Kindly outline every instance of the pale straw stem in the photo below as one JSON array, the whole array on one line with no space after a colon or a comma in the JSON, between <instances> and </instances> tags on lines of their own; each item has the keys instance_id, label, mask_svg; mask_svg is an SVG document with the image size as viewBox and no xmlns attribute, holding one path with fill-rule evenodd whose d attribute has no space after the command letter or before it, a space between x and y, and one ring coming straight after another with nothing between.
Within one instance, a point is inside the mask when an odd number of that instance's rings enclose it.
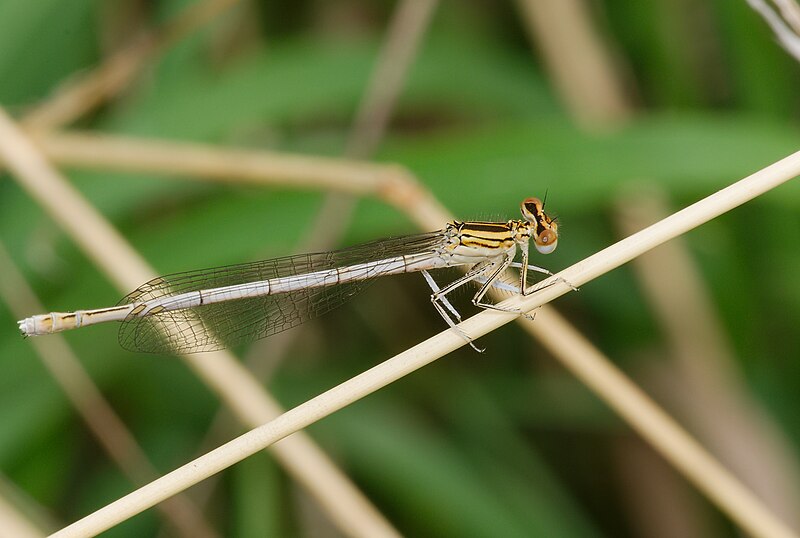
<instances>
[{"instance_id":1,"label":"pale straw stem","mask_svg":"<svg viewBox=\"0 0 800 538\"><path fill-rule=\"evenodd\" d=\"M573 327L548 305L537 310L535 321L531 323L521 320L522 327L544 345L549 351L625 420L678 470L735 522L759 536L792 536L791 532L765 505L671 419ZM617 258L622 263L765 192L800 173L800 153L796 153L693 205L563 271L560 276L577 286L607 270L607 264ZM421 197L416 204L409 205L406 211L422 228L427 229L432 222L448 220L451 216L438 205L428 206ZM553 293L557 287L570 290L561 284L556 284L539 293Z\"/></svg>"},{"instance_id":2,"label":"pale straw stem","mask_svg":"<svg viewBox=\"0 0 800 538\"><path fill-rule=\"evenodd\" d=\"M800 7L795 0L774 0L774 2L780 11L782 17L791 27L794 33L800 36Z\"/></svg>"},{"instance_id":3,"label":"pale straw stem","mask_svg":"<svg viewBox=\"0 0 800 538\"><path fill-rule=\"evenodd\" d=\"M226 183L252 183L262 185L289 185L298 189L330 190L358 195L378 195L385 184L398 181L397 177L406 173L396 165L371 163L349 159L306 156L259 150L226 149L219 146L70 131L36 134L32 138L45 156L63 167L96 168L118 171L163 174L203 179Z\"/></svg>"},{"instance_id":4,"label":"pale straw stem","mask_svg":"<svg viewBox=\"0 0 800 538\"><path fill-rule=\"evenodd\" d=\"M359 106L345 150L346 157L364 159L370 156L383 138L412 64L428 27L438 0L403 0L397 4L389 22L384 41ZM366 194L348 192L341 189L326 189L328 192L312 226L301 246L306 253L328 250L336 244L349 226L356 203L353 194ZM363 168L366 163L351 160L347 162L337 162L334 168L344 165L351 174L354 168ZM343 185L356 185L356 181L345 175ZM393 176L397 176L397 169L389 171ZM373 165L372 170L380 169L380 165ZM376 181L370 180L370 186L376 185Z\"/></svg>"},{"instance_id":5,"label":"pale straw stem","mask_svg":"<svg viewBox=\"0 0 800 538\"><path fill-rule=\"evenodd\" d=\"M390 22L385 41L372 73L353 125L353 132L349 139L346 154L351 157L363 158L371 155L378 143L382 140L388 126L390 118L403 87L409 70L415 58L439 0L404 0L397 5Z\"/></svg>"},{"instance_id":6,"label":"pale straw stem","mask_svg":"<svg viewBox=\"0 0 800 538\"><path fill-rule=\"evenodd\" d=\"M592 129L605 128L628 119L633 111L625 92L625 87L617 59L612 52L608 39L595 26L589 3L585 0L517 0L522 22L530 38L538 48L555 87L571 116L582 127Z\"/></svg>"},{"instance_id":7,"label":"pale straw stem","mask_svg":"<svg viewBox=\"0 0 800 538\"><path fill-rule=\"evenodd\" d=\"M211 145L70 131L46 133L36 133L31 135L41 153L54 163L67 167L160 174L170 174L177 178L195 179L238 184L247 183L304 189L327 190L356 195L376 197L408 213L427 230L439 228L449 217L445 208L402 166L391 163L373 163L351 159L319 157L257 150L225 149ZM0 165L4 164L0 154Z\"/></svg>"},{"instance_id":8,"label":"pale straw stem","mask_svg":"<svg viewBox=\"0 0 800 538\"><path fill-rule=\"evenodd\" d=\"M640 389L553 309L544 307L536 311L535 321L529 324L529 330L559 361L603 400L678 471L700 490L705 496L742 529L754 536L766 538L789 538L797 535L783 522L756 496L659 407Z\"/></svg>"},{"instance_id":9,"label":"pale straw stem","mask_svg":"<svg viewBox=\"0 0 800 538\"><path fill-rule=\"evenodd\" d=\"M0 538L42 538L47 534L39 528L24 515L10 502L2 495L0 495Z\"/></svg>"},{"instance_id":10,"label":"pale straw stem","mask_svg":"<svg viewBox=\"0 0 800 538\"><path fill-rule=\"evenodd\" d=\"M798 61L800 61L800 37L793 28L789 27L781 16L773 10L772 6L764 0L747 0L748 4L768 23L782 47Z\"/></svg>"},{"instance_id":11,"label":"pale straw stem","mask_svg":"<svg viewBox=\"0 0 800 538\"><path fill-rule=\"evenodd\" d=\"M709 290L686 242L679 238L633 260L632 266L643 293L665 338L670 361L662 366L674 375L663 376L672 387L684 389L679 391L659 384L677 414L693 425L696 436L789 524L795 529L800 528L796 507L800 506L800 471L789 440L769 412L750 392L735 357L735 353L717 313ZM628 235L670 214L666 192L652 185L629 192L617 202L619 229L623 235Z\"/></svg>"},{"instance_id":12,"label":"pale straw stem","mask_svg":"<svg viewBox=\"0 0 800 538\"><path fill-rule=\"evenodd\" d=\"M730 474L640 390L554 312L543 309L537 312L537 322L526 324L573 373L596 392L738 524L752 535L762 537L789 537L795 535L734 477ZM67 527L54 536L78 536L102 531L229 466L420 368L466 343L455 331L447 330L300 405L269 422L212 451ZM575 285L582 285L658 245L710 220L796 176L800 171L800 151L587 258L545 281L547 285L529 297L514 297L502 303L503 307L516 308L529 312L570 291L570 287L558 278L563 278ZM487 310L468 319L459 325L464 332L475 339L515 319L518 315ZM549 319L542 325L540 318Z\"/></svg>"}]
</instances>

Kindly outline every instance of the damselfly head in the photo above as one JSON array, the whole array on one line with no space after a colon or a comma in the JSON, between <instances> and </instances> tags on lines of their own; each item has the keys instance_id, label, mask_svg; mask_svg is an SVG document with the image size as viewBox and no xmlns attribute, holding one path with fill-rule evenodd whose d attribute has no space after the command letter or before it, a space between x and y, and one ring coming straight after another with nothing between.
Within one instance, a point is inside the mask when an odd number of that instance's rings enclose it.
<instances>
[{"instance_id":1,"label":"damselfly head","mask_svg":"<svg viewBox=\"0 0 800 538\"><path fill-rule=\"evenodd\" d=\"M524 218L533 225L532 230L532 236L536 250L543 254L548 254L552 252L556 249L558 240L558 225L555 219L551 219L544 211L544 204L539 198L531 197L524 200L521 205L521 211Z\"/></svg>"}]
</instances>

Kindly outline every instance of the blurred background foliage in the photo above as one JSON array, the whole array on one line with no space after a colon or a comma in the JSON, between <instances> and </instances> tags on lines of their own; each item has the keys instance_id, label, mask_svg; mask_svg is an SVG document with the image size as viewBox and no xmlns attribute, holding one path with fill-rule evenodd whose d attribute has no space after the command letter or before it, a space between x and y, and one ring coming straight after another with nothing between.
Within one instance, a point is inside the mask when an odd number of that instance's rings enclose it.
<instances>
[{"instance_id":1,"label":"blurred background foliage","mask_svg":"<svg viewBox=\"0 0 800 538\"><path fill-rule=\"evenodd\" d=\"M562 269L622 237L615 223L622 197L646 184L658 186L676 210L798 149L799 69L744 1L694 2L607 0L589 2L590 15L619 67L631 113L624 121L587 128L569 112L536 48L532 47L517 3L484 1L440 3L373 159L403 164L460 218L515 219L521 198L544 195L564 226L559 251L538 263ZM698 535L737 535L730 523L647 448L629 428L514 325L482 338L483 356L466 348L309 428L312 434L404 534L421 536L663 536L651 511L666 511ZM77 127L109 133L341 157L394 7L393 1L246 1L166 50L116 99L79 121ZM799 189L791 183L685 236L743 377L745 399L768 411L795 465L800 441L800 278ZM70 169L69 177L161 273L288 255L310 231L326 193L194 182L168 177ZM108 460L16 329L15 317L0 305L0 469L35 514L62 522L72 521L129 491L132 486ZM0 103L19 116L55 92L64 81L98 64L139 29L168 20L192 2L185 0L36 0L0 0ZM338 311L298 329L284 362L273 364L264 383L289 408L443 329L418 274L382 281ZM231 417L223 434L209 440L207 432L220 404L181 362L167 357L138 356L119 349L114 327L97 327L65 336L161 471L167 471L242 430ZM555 304L628 374L654 389L656 398L703 440L690 407L704 387L671 382L670 347L635 276L627 266L589 284ZM61 311L113 305L120 294L16 184L0 173L0 237L49 309ZM274 463L263 453L227 470L207 501L207 515L223 535L335 536L337 532ZM375 199L361 199L340 245L417 231L399 211ZM149 511L109 531L108 536L153 536L163 523L157 512ZM242 355L269 354L269 340ZM747 447L749 439L733 434L726 442Z\"/></svg>"}]
</instances>

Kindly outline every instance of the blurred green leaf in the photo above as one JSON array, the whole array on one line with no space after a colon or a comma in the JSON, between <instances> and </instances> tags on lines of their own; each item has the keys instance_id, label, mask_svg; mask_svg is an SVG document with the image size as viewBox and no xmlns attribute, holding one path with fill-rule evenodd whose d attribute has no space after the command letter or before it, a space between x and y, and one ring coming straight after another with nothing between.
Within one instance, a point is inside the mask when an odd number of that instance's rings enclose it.
<instances>
[{"instance_id":1,"label":"blurred green leaf","mask_svg":"<svg viewBox=\"0 0 800 538\"><path fill-rule=\"evenodd\" d=\"M796 64L776 45L765 24L741 2L703 5L615 2L592 7L602 35L611 38L639 108L631 123L600 133L584 132L573 125L513 6L504 4L441 4L409 74L377 158L409 167L459 218L517 218L520 199L543 194L564 227L560 249L541 263L560 269L618 239L611 217L618 197L631 183L658 182L678 209L798 149ZM633 508L607 489L616 479L604 454L627 428L582 385L558 367L517 328L508 327L483 339L490 350L483 356L461 352L316 425L312 431L388 517L409 535L626 535ZM332 156L342 155L378 54L393 5L355 2L328 7L315 3L260 2L250 6L248 28L238 36L236 10L173 45L117 99L81 122L81 127L114 133ZM798 185L789 184L686 235L752 393L776 415L788 438L800 443L796 317L800 316ZM288 255L309 232L325 193L214 184L165 177L69 169L69 178L161 273ZM16 328L14 316L0 306L0 467L66 522L86 514L133 488L101 453ZM217 400L181 362L162 356L143 357L120 350L113 325L64 335L159 468L166 471L188 460L206 434ZM444 327L430 307L425 285L413 276L379 285L338 312L304 328L272 384L287 404L304 400ZM16 112L52 93L67 78L99 62L106 32L102 2L0 1L0 103ZM115 304L121 294L7 175L0 176L0 238L23 268L48 309L66 310ZM557 306L626 371L638 371L642 357L667 354L660 329L631 272L624 267L559 300ZM297 535L306 530L272 463L260 456L232 468L208 515L223 533ZM361 199L343 245L417 231L401 212L375 199ZM157 27L194 1L170 0L144 6L141 22ZM153 535L162 520L152 511L112 530L111 536Z\"/></svg>"},{"instance_id":2,"label":"blurred green leaf","mask_svg":"<svg viewBox=\"0 0 800 538\"><path fill-rule=\"evenodd\" d=\"M96 37L92 21L98 4L97 0L38 0L34 2L23 0L3 0L0 4L0 81L0 103L6 105L30 105L47 95L53 86L77 71L89 67L96 58Z\"/></svg>"}]
</instances>

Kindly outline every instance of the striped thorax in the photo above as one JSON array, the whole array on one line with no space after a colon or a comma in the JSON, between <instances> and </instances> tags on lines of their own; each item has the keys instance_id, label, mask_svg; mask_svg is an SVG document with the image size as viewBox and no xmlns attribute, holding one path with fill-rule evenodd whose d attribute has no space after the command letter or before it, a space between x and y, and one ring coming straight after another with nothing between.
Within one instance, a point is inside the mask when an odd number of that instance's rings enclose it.
<instances>
[{"instance_id":1,"label":"striped thorax","mask_svg":"<svg viewBox=\"0 0 800 538\"><path fill-rule=\"evenodd\" d=\"M554 251L557 246L558 236L558 223L544 212L544 203L539 198L527 198L521 204L521 210L524 220L510 220L504 223L477 221L455 221L448 224L447 230L451 236L450 250L455 258L493 258L506 255L516 249L518 245L525 251L531 238L538 252L548 254Z\"/></svg>"}]
</instances>

